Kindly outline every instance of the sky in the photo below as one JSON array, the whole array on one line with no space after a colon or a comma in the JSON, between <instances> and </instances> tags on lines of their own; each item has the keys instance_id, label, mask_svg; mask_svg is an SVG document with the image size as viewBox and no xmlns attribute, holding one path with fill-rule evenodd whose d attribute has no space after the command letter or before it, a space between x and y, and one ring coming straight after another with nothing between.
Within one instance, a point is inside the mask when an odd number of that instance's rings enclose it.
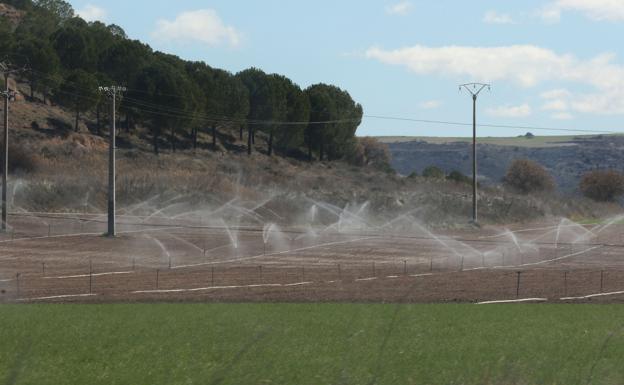
<instances>
[{"instance_id":1,"label":"sky","mask_svg":"<svg viewBox=\"0 0 624 385\"><path fill-rule=\"evenodd\" d=\"M522 1L450 0L318 0L312 1L290 0L187 0L174 2L161 0L70 0L79 16L89 21L97 20L121 26L130 37L148 43L153 49L175 54L186 60L201 60L212 66L236 72L252 66L287 76L303 88L319 82L334 84L346 90L363 106L365 115L357 135L390 136L472 136L471 126L425 122L421 120L472 123L472 99L466 91L459 92L459 84L478 82L491 84L491 90L482 92L477 101L477 124L521 127L478 127L478 136L518 136L529 131L537 135L571 134L563 131L537 129L550 128L570 130L623 131L624 103L624 0L526 0ZM373 116L386 116L412 120L379 119Z\"/></svg>"}]
</instances>

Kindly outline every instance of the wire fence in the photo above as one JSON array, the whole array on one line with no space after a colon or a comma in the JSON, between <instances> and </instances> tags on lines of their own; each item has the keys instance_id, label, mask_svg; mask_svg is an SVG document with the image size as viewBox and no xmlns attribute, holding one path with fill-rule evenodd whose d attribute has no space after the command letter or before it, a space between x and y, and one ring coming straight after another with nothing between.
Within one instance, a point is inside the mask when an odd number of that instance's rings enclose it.
<instances>
[{"instance_id":1,"label":"wire fence","mask_svg":"<svg viewBox=\"0 0 624 385\"><path fill-rule=\"evenodd\" d=\"M104 302L154 300L318 301L441 302L478 302L507 300L530 299L555 302L604 299L616 301L624 299L624 269L579 269L563 270L555 268L523 269L474 269L462 271L422 264L394 263L384 261L367 264L302 265L285 267L268 264L251 264L224 266L215 265L186 268L149 268L136 265L118 266L114 269L105 264L68 265L64 264L52 265L42 263L38 272L31 270L0 279L1 298L2 302L92 300Z\"/></svg>"}]
</instances>

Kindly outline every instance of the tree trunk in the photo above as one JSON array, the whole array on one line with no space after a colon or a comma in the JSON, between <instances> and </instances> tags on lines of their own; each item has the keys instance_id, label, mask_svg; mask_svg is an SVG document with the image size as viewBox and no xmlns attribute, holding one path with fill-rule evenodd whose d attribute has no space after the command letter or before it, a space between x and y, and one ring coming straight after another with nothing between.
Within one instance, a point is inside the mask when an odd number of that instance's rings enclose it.
<instances>
[{"instance_id":1,"label":"tree trunk","mask_svg":"<svg viewBox=\"0 0 624 385\"><path fill-rule=\"evenodd\" d=\"M216 143L216 124L213 123L212 128L212 144L214 149L216 149L217 144Z\"/></svg>"},{"instance_id":2,"label":"tree trunk","mask_svg":"<svg viewBox=\"0 0 624 385\"><path fill-rule=\"evenodd\" d=\"M251 126L248 126L248 130L247 151L248 155L251 155L252 151L252 130Z\"/></svg>"},{"instance_id":3,"label":"tree trunk","mask_svg":"<svg viewBox=\"0 0 624 385\"><path fill-rule=\"evenodd\" d=\"M79 116L80 113L78 109L77 108L75 122L75 126L74 128L75 132L78 132Z\"/></svg>"},{"instance_id":4,"label":"tree trunk","mask_svg":"<svg viewBox=\"0 0 624 385\"><path fill-rule=\"evenodd\" d=\"M242 142L243 138L243 134L244 128L242 124L239 129L239 138Z\"/></svg>"},{"instance_id":5,"label":"tree trunk","mask_svg":"<svg viewBox=\"0 0 624 385\"><path fill-rule=\"evenodd\" d=\"M100 111L101 107L100 108L100 103L98 103L96 107L96 133L99 137L101 130Z\"/></svg>"},{"instance_id":6,"label":"tree trunk","mask_svg":"<svg viewBox=\"0 0 624 385\"><path fill-rule=\"evenodd\" d=\"M321 139L320 143L319 160L322 161L324 160L324 141L325 140Z\"/></svg>"},{"instance_id":7,"label":"tree trunk","mask_svg":"<svg viewBox=\"0 0 624 385\"><path fill-rule=\"evenodd\" d=\"M176 152L175 139L175 129L173 124L170 129L170 139L172 152Z\"/></svg>"},{"instance_id":8,"label":"tree trunk","mask_svg":"<svg viewBox=\"0 0 624 385\"><path fill-rule=\"evenodd\" d=\"M268 156L272 156L273 148L273 129L271 129L269 134L268 145Z\"/></svg>"},{"instance_id":9,"label":"tree trunk","mask_svg":"<svg viewBox=\"0 0 624 385\"><path fill-rule=\"evenodd\" d=\"M35 83L36 82L32 81L30 83L30 93L31 101L34 101L34 95Z\"/></svg>"},{"instance_id":10,"label":"tree trunk","mask_svg":"<svg viewBox=\"0 0 624 385\"><path fill-rule=\"evenodd\" d=\"M193 149L196 150L197 148L197 139L198 131L197 127L193 127L192 132Z\"/></svg>"},{"instance_id":11,"label":"tree trunk","mask_svg":"<svg viewBox=\"0 0 624 385\"><path fill-rule=\"evenodd\" d=\"M129 133L130 130L129 119L128 113L126 113L125 116L125 129L126 133Z\"/></svg>"},{"instance_id":12,"label":"tree trunk","mask_svg":"<svg viewBox=\"0 0 624 385\"><path fill-rule=\"evenodd\" d=\"M312 150L312 145L311 141L308 141L308 158L309 162L311 162L313 161Z\"/></svg>"},{"instance_id":13,"label":"tree trunk","mask_svg":"<svg viewBox=\"0 0 624 385\"><path fill-rule=\"evenodd\" d=\"M255 130L252 129L251 132L252 144L256 145L255 144Z\"/></svg>"}]
</instances>

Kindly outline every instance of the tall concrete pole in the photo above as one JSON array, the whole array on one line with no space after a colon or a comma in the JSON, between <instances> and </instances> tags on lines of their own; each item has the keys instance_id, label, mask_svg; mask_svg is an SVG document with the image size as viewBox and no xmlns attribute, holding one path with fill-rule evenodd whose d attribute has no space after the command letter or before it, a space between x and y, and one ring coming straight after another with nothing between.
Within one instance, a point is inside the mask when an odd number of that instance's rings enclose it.
<instances>
[{"instance_id":1,"label":"tall concrete pole","mask_svg":"<svg viewBox=\"0 0 624 385\"><path fill-rule=\"evenodd\" d=\"M463 89L467 90L472 96L473 106L473 130L472 153L472 173L473 171L472 180L472 223L477 224L478 222L478 215L477 204L478 200L477 181L477 151L476 128L476 104L478 96L483 89L490 89L490 85L481 83L470 83L466 84L459 85L460 92Z\"/></svg>"},{"instance_id":2,"label":"tall concrete pole","mask_svg":"<svg viewBox=\"0 0 624 385\"><path fill-rule=\"evenodd\" d=\"M1 228L2 232L7 232L7 186L8 164L8 158L9 122L8 118L9 110L9 103L10 93L8 81L9 77L6 71L4 77L6 89L4 97L4 132L3 155L2 192L2 209Z\"/></svg>"},{"instance_id":3,"label":"tall concrete pole","mask_svg":"<svg viewBox=\"0 0 624 385\"><path fill-rule=\"evenodd\" d=\"M472 219L473 223L478 223L477 210L477 162L476 139L476 107L477 95L473 95L473 135L472 158L472 169L473 173L472 188Z\"/></svg>"},{"instance_id":4,"label":"tall concrete pole","mask_svg":"<svg viewBox=\"0 0 624 385\"><path fill-rule=\"evenodd\" d=\"M113 238L116 234L115 229L115 208L116 204L115 193L116 192L115 185L115 150L116 142L115 144L116 128L116 92L112 92L111 124L109 135L109 159L108 202L108 236Z\"/></svg>"}]
</instances>

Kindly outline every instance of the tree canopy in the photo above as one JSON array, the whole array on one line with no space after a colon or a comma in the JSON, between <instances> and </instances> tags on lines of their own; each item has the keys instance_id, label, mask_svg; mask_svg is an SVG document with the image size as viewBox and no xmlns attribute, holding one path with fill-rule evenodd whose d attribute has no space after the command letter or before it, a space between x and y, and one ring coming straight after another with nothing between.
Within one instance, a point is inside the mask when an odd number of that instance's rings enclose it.
<instances>
[{"instance_id":1,"label":"tree canopy","mask_svg":"<svg viewBox=\"0 0 624 385\"><path fill-rule=\"evenodd\" d=\"M356 149L355 133L363 114L362 107L352 99L348 92L332 85L324 84L311 85L304 90L290 79L282 75L268 73L253 67L235 74L212 67L203 62L186 61L176 56L154 51L146 44L128 38L124 30L117 25L86 21L76 16L71 4L62 0L10 0L5 2L25 12L17 26L0 17L0 53L7 53L13 62L27 66L29 70L24 75L31 85L31 96L40 93L45 101L47 95L53 95L52 100L76 112L76 128L79 115L97 107L98 133L101 101L95 92L98 86L119 85L129 88L118 109L125 116L127 129L130 120L147 128L152 137L154 151L158 152L165 140L175 152L177 140L190 138L194 148L198 146L198 133L205 131L212 134L212 145L216 148L219 135L226 140L235 140L229 131L240 130L240 140L246 127L248 131L248 149L250 153L257 133L267 141L267 154L287 155L308 148L309 159L330 160L348 158Z\"/></svg>"}]
</instances>

